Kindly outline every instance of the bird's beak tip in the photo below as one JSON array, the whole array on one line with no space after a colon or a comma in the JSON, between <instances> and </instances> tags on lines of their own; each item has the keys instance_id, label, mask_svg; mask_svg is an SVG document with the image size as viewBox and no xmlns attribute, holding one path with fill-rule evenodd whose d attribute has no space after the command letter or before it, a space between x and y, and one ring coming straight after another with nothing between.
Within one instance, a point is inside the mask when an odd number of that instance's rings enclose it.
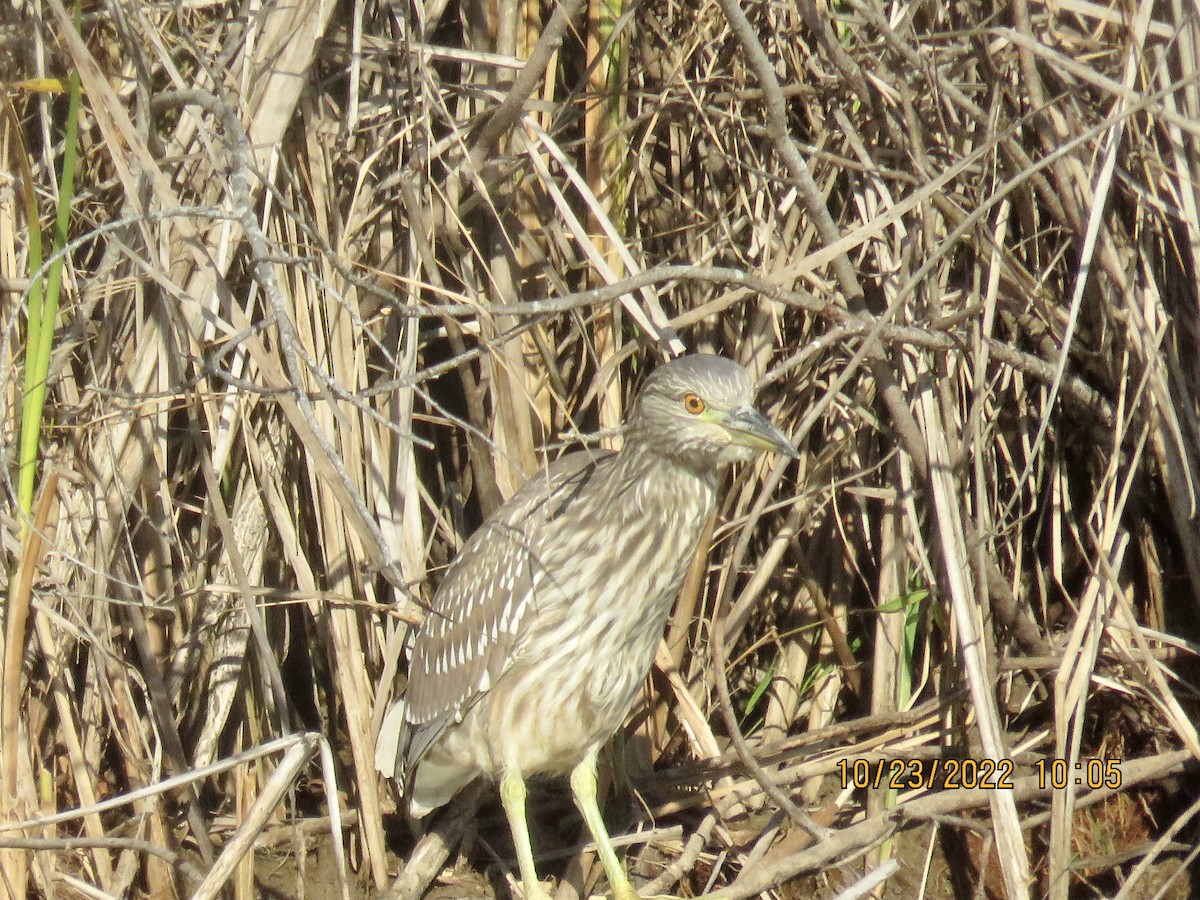
<instances>
[{"instance_id":1,"label":"bird's beak tip","mask_svg":"<svg viewBox=\"0 0 1200 900\"><path fill-rule=\"evenodd\" d=\"M777 430L778 441L773 441L771 449L780 455L784 456L791 459L799 459L800 455L796 448L793 446L787 436Z\"/></svg>"},{"instance_id":2,"label":"bird's beak tip","mask_svg":"<svg viewBox=\"0 0 1200 900\"><path fill-rule=\"evenodd\" d=\"M727 425L731 430L739 443L757 450L770 450L792 459L799 459L799 453L785 434L753 407L746 407L734 411L730 416Z\"/></svg>"}]
</instances>

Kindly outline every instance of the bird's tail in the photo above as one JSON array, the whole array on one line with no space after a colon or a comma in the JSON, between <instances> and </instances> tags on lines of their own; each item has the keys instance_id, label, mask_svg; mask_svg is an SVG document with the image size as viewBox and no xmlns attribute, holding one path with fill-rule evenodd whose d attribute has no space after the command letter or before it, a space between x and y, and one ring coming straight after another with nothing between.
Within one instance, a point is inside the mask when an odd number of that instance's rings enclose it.
<instances>
[{"instance_id":1,"label":"bird's tail","mask_svg":"<svg viewBox=\"0 0 1200 900\"><path fill-rule=\"evenodd\" d=\"M436 747L418 754L419 764L414 772L406 771L402 753L412 751L407 742L410 737L405 719L406 706L404 699L398 699L389 708L382 721L375 749L375 767L381 774L398 782L412 815L419 818L448 803L456 793L476 778L479 773L475 768L464 765ZM439 728L432 733L441 733ZM401 742L406 745L402 751Z\"/></svg>"}]
</instances>

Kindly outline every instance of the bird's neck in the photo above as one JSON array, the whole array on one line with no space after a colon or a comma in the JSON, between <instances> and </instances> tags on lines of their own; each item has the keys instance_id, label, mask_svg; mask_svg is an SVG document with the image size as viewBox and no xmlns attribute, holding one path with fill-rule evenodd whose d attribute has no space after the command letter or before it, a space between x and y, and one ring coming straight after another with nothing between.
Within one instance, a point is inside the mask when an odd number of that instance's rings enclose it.
<instances>
[{"instance_id":1,"label":"bird's neck","mask_svg":"<svg viewBox=\"0 0 1200 900\"><path fill-rule=\"evenodd\" d=\"M619 510L635 519L668 516L682 520L677 524L702 528L715 503L719 472L710 468L696 469L636 445L627 444L616 456L605 474L604 494L609 510Z\"/></svg>"}]
</instances>

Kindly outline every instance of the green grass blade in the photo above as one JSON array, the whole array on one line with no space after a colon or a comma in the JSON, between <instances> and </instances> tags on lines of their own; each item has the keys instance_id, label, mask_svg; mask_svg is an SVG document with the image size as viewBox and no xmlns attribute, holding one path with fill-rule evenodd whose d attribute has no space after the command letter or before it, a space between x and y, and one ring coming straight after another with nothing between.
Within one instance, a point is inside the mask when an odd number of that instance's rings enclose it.
<instances>
[{"instance_id":1,"label":"green grass blade","mask_svg":"<svg viewBox=\"0 0 1200 900\"><path fill-rule=\"evenodd\" d=\"M52 344L58 316L64 258L78 156L78 119L81 102L81 88L78 74L72 72L69 81L69 103L55 225L52 241L53 259L43 279L37 275L42 266L41 240L38 232L36 210L29 216L30 268L32 279L29 296L26 360L19 452L18 501L24 522L28 522L32 508L37 468L37 461Z\"/></svg>"}]
</instances>

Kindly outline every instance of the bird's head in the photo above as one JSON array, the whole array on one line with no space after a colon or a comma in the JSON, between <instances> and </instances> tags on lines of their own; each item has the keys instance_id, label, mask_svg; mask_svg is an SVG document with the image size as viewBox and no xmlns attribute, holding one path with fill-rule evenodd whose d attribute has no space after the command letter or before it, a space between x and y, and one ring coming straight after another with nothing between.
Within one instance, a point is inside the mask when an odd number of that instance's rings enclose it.
<instances>
[{"instance_id":1,"label":"bird's head","mask_svg":"<svg viewBox=\"0 0 1200 900\"><path fill-rule=\"evenodd\" d=\"M713 469L737 461L749 459L759 452L769 450L794 458L798 455L786 436L753 406L753 382L748 372L735 362L719 356L697 354L680 358L660 367L649 376L632 408L627 423L627 442L698 469Z\"/></svg>"}]
</instances>

